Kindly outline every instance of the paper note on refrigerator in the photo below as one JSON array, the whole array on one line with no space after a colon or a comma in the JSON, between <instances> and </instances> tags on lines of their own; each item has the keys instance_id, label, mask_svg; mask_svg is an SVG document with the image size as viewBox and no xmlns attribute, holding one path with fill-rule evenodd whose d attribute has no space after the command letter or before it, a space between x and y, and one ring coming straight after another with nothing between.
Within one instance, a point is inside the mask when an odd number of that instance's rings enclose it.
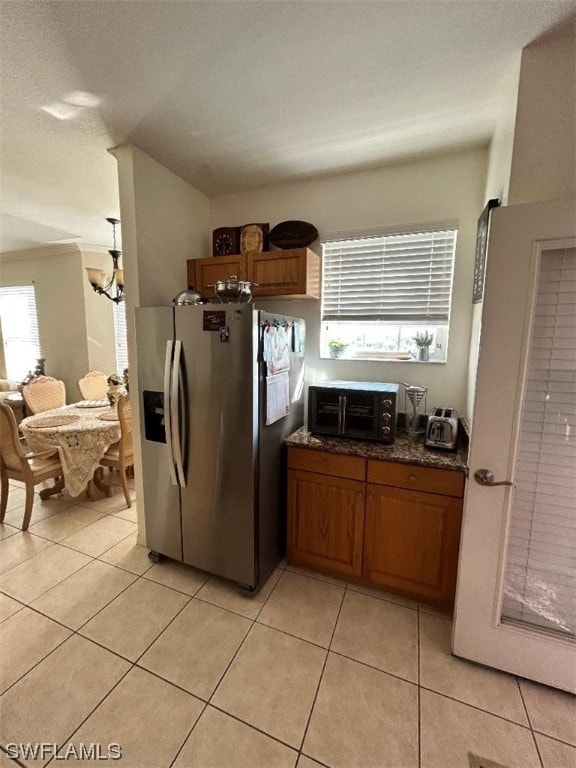
<instances>
[{"instance_id":1,"label":"paper note on refrigerator","mask_svg":"<svg viewBox=\"0 0 576 768\"><path fill-rule=\"evenodd\" d=\"M266 425L272 424L290 413L289 382L289 375L288 371L283 371L273 375L266 376Z\"/></svg>"}]
</instances>

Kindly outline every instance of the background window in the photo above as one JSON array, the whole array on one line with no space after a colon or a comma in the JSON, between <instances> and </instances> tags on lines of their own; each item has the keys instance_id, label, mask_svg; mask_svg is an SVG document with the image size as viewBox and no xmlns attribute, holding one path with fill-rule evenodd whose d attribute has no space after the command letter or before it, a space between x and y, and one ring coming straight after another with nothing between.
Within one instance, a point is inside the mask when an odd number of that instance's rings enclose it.
<instances>
[{"instance_id":1,"label":"background window","mask_svg":"<svg viewBox=\"0 0 576 768\"><path fill-rule=\"evenodd\" d=\"M128 354L127 331L126 315L125 302L118 304L114 303L113 308L114 327L116 355L116 372L121 375L126 367L128 369Z\"/></svg>"},{"instance_id":2,"label":"background window","mask_svg":"<svg viewBox=\"0 0 576 768\"><path fill-rule=\"evenodd\" d=\"M30 370L35 368L37 358L41 357L39 338L34 284L25 285L0 286L0 322L2 330L4 359L6 370L6 377L11 380L22 381Z\"/></svg>"},{"instance_id":3,"label":"background window","mask_svg":"<svg viewBox=\"0 0 576 768\"><path fill-rule=\"evenodd\" d=\"M427 348L429 359L434 362L446 362L448 330L457 231L453 228L428 231L354 238L323 243L323 264L321 358L337 357L362 360L402 359L413 360L418 358L417 338L427 337L433 341Z\"/></svg>"}]
</instances>

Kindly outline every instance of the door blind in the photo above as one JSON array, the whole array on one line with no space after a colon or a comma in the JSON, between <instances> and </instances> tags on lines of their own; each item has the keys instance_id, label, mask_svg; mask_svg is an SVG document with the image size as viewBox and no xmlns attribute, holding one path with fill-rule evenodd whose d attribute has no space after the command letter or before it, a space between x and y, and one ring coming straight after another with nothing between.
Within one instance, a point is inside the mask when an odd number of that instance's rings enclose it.
<instances>
[{"instance_id":1,"label":"door blind","mask_svg":"<svg viewBox=\"0 0 576 768\"><path fill-rule=\"evenodd\" d=\"M323 271L322 320L339 320L448 323L457 232L454 228L440 230L332 241L323 244Z\"/></svg>"},{"instance_id":2,"label":"door blind","mask_svg":"<svg viewBox=\"0 0 576 768\"><path fill-rule=\"evenodd\" d=\"M528 350L528 361L515 474L516 487L512 503L502 615L503 619L513 619L574 636L576 629L576 248L544 252L541 257L532 330Z\"/></svg>"}]
</instances>

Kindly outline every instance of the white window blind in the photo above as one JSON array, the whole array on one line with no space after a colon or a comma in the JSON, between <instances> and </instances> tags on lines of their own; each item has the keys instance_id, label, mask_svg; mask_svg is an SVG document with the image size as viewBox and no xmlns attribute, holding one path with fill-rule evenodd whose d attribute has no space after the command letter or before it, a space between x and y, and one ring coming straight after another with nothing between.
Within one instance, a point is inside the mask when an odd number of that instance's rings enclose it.
<instances>
[{"instance_id":1,"label":"white window blind","mask_svg":"<svg viewBox=\"0 0 576 768\"><path fill-rule=\"evenodd\" d=\"M437 323L448 323L457 232L454 228L440 230L367 237L327 242L323 244L323 271L322 320L341 320Z\"/></svg>"},{"instance_id":2,"label":"white window blind","mask_svg":"<svg viewBox=\"0 0 576 768\"><path fill-rule=\"evenodd\" d=\"M116 370L118 374L122 374L124 369L128 368L128 349L127 328L125 302L118 304L114 302L113 310L115 339L116 355Z\"/></svg>"},{"instance_id":3,"label":"white window blind","mask_svg":"<svg viewBox=\"0 0 576 768\"><path fill-rule=\"evenodd\" d=\"M502 615L504 619L511 619L572 635L576 635L576 249L544 252L541 258L533 322L528 351L528 362L515 475L516 488L512 503Z\"/></svg>"},{"instance_id":4,"label":"white window blind","mask_svg":"<svg viewBox=\"0 0 576 768\"><path fill-rule=\"evenodd\" d=\"M34 369L36 360L40 355L40 347L35 294L34 284L0 285L0 318L4 348L4 356L6 368L6 375L8 379L19 381L23 379L29 371Z\"/></svg>"}]
</instances>

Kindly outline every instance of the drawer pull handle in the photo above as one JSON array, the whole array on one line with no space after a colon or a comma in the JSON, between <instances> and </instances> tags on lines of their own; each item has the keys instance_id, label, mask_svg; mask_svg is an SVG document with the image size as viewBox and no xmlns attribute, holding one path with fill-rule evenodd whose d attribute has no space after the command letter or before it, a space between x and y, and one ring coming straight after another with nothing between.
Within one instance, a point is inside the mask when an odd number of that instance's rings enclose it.
<instances>
[{"instance_id":1,"label":"drawer pull handle","mask_svg":"<svg viewBox=\"0 0 576 768\"><path fill-rule=\"evenodd\" d=\"M328 460L322 460L321 462L321 466L326 467L328 462L326 461Z\"/></svg>"}]
</instances>

